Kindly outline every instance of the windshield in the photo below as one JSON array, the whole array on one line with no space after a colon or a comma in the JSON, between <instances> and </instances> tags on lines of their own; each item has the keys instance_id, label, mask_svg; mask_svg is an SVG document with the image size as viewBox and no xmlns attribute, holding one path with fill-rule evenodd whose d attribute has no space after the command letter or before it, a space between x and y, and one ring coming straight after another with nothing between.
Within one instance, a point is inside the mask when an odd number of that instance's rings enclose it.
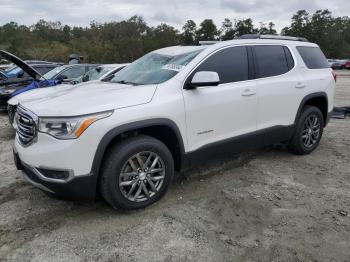
<instances>
[{"instance_id":1,"label":"windshield","mask_svg":"<svg viewBox=\"0 0 350 262\"><path fill-rule=\"evenodd\" d=\"M59 73L67 67L65 66L62 66L58 67L50 71L43 75L42 79L41 77L40 80L48 79L46 80L52 79Z\"/></svg>"},{"instance_id":2,"label":"windshield","mask_svg":"<svg viewBox=\"0 0 350 262\"><path fill-rule=\"evenodd\" d=\"M87 72L82 78L82 82L85 82L93 80L97 80L104 75L110 71L113 70L113 67L100 67L102 66L95 68Z\"/></svg>"},{"instance_id":3,"label":"windshield","mask_svg":"<svg viewBox=\"0 0 350 262\"><path fill-rule=\"evenodd\" d=\"M198 50L174 56L161 54L153 52L146 55L137 60L117 73L111 82L117 83L139 85L154 84L158 84L167 81L173 77L184 67L200 53L203 49Z\"/></svg>"}]
</instances>

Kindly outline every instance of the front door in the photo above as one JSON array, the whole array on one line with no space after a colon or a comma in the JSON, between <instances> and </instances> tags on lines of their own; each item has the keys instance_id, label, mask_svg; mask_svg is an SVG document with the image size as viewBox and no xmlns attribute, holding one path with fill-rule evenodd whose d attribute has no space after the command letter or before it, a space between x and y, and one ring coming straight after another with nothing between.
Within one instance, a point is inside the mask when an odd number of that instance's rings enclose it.
<instances>
[{"instance_id":1,"label":"front door","mask_svg":"<svg viewBox=\"0 0 350 262\"><path fill-rule=\"evenodd\" d=\"M201 63L189 77L192 78L195 73L201 71L212 71L217 72L220 78L220 84L217 86L212 86L198 87L193 90L183 90L186 112L188 145L189 151L195 151L209 145L219 144L215 142L228 142L228 139L238 138L252 134L256 131L257 100L255 84L249 80L248 67L248 58L247 47L239 47L230 47L222 49L212 54Z\"/></svg>"}]
</instances>

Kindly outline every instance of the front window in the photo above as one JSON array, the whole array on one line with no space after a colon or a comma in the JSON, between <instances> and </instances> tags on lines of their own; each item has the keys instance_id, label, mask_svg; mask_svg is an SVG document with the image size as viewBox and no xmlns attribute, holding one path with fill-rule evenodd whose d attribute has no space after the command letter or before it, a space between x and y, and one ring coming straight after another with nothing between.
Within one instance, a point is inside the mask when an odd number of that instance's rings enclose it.
<instances>
[{"instance_id":1,"label":"front window","mask_svg":"<svg viewBox=\"0 0 350 262\"><path fill-rule=\"evenodd\" d=\"M194 51L174 56L157 53L156 52L150 53L142 57L120 71L119 71L111 81L112 82L117 83L137 85L158 84L167 81L173 77L184 67L198 55L203 49Z\"/></svg>"},{"instance_id":2,"label":"front window","mask_svg":"<svg viewBox=\"0 0 350 262\"><path fill-rule=\"evenodd\" d=\"M43 78L40 79L42 80L46 79L48 80L52 79L63 70L67 67L65 66L60 66L62 67L58 67L48 72L44 75L43 74Z\"/></svg>"},{"instance_id":3,"label":"front window","mask_svg":"<svg viewBox=\"0 0 350 262\"><path fill-rule=\"evenodd\" d=\"M86 67L84 66L73 66L73 67L66 70L61 73L60 75L64 77L61 78L66 79L71 79L81 77L86 71Z\"/></svg>"},{"instance_id":4,"label":"front window","mask_svg":"<svg viewBox=\"0 0 350 262\"><path fill-rule=\"evenodd\" d=\"M82 78L82 82L85 82L93 80L97 80L104 75L113 69L113 67L97 67L87 72Z\"/></svg>"}]
</instances>

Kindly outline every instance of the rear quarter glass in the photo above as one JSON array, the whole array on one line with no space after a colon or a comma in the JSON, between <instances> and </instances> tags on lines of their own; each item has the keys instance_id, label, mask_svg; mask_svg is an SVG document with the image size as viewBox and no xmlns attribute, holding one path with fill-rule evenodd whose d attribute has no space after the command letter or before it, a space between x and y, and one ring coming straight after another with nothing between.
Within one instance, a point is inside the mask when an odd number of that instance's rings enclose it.
<instances>
[{"instance_id":1,"label":"rear quarter glass","mask_svg":"<svg viewBox=\"0 0 350 262\"><path fill-rule=\"evenodd\" d=\"M325 56L321 50L320 48L316 47L302 46L300 46L296 47L304 62L308 69L319 69L330 68L330 66Z\"/></svg>"}]
</instances>

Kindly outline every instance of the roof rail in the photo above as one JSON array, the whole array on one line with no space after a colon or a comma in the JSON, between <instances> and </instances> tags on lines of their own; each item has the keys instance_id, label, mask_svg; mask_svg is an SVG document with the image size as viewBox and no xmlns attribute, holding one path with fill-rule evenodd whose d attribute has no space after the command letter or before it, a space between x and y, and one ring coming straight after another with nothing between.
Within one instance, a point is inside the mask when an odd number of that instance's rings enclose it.
<instances>
[{"instance_id":1,"label":"roof rail","mask_svg":"<svg viewBox=\"0 0 350 262\"><path fill-rule=\"evenodd\" d=\"M302 37L283 36L277 35L270 35L252 34L244 34L246 35L242 35L237 39L268 39L281 40L298 41L305 42L309 42L306 38Z\"/></svg>"},{"instance_id":2,"label":"roof rail","mask_svg":"<svg viewBox=\"0 0 350 262\"><path fill-rule=\"evenodd\" d=\"M203 41L196 40L192 43L182 43L181 46L204 46L213 45L220 42L222 41L211 40L207 40Z\"/></svg>"},{"instance_id":3,"label":"roof rail","mask_svg":"<svg viewBox=\"0 0 350 262\"><path fill-rule=\"evenodd\" d=\"M198 45L202 46L207 45L213 45L221 41L200 41L199 40Z\"/></svg>"}]
</instances>

